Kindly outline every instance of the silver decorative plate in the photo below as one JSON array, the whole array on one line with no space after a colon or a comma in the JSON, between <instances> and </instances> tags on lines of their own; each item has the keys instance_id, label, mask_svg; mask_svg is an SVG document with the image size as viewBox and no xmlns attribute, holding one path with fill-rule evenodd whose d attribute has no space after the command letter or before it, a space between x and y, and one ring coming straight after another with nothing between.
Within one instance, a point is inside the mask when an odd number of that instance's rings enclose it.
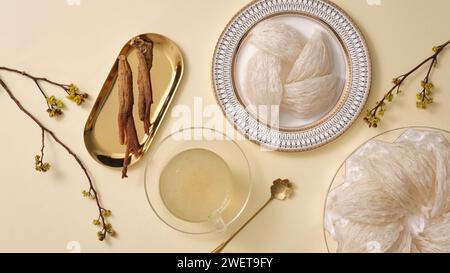
<instances>
[{"instance_id":1,"label":"silver decorative plate","mask_svg":"<svg viewBox=\"0 0 450 273\"><path fill-rule=\"evenodd\" d=\"M251 140L269 149L284 151L304 151L314 149L332 141L342 134L357 119L363 108L369 94L371 79L371 66L369 53L366 43L362 34L350 17L341 9L329 1L321 0L259 0L251 3L239 12L226 27L219 40L214 53L212 78L217 100L229 120L237 130ZM270 126L260 121L247 110L247 105L242 97L243 81L243 74L247 67L249 56L254 55L254 50L247 40L248 36L257 25L266 20L277 20L293 27L307 37L312 35L315 30L319 30L324 33L328 41L333 63L332 70L340 80L335 100L330 108L312 118L300 119L289 114L281 112L279 126Z\"/></svg>"}]
</instances>

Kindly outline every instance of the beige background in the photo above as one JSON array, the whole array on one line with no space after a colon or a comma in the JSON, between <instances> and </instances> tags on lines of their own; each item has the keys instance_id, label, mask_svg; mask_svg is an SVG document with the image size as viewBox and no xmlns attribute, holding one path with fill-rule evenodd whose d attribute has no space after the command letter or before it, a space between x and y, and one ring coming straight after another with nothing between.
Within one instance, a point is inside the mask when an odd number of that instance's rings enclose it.
<instances>
[{"instance_id":1,"label":"beige background","mask_svg":"<svg viewBox=\"0 0 450 273\"><path fill-rule=\"evenodd\" d=\"M107 207L113 211L112 223L119 233L118 238L106 243L97 242L91 219L96 216L95 206L81 197L81 191L87 187L85 179L73 160L54 142L48 142L47 155L54 166L51 172L45 175L34 172L34 156L40 149L40 130L20 112L4 92L0 89L0 108L3 115L0 138L2 155L0 170L0 251L49 251L68 252L68 243L74 241L84 251L205 252L211 250L224 238L225 234L206 236L187 236L174 231L159 221L148 205L144 194L143 179L143 163L130 170L130 180L122 182L118 171L105 168L94 162L85 149L82 137L83 127L93 102L89 101L85 107L78 108L69 103L67 113L61 121L49 120L39 93L31 82L23 78L0 72L17 96L80 155L93 175ZM95 99L118 51L126 40L139 33L152 32L162 33L171 38L182 48L186 59L186 75L175 103L193 105L193 96L203 96L205 105L215 104L210 79L211 61L215 44L223 28L231 18L249 0L142 0L138 1L82 0L80 6L71 6L64 0L28 1L1 0L0 35L0 65L14 67L64 82L75 82ZM372 136L389 129L410 125L425 125L450 129L450 108L446 103L450 101L450 55L445 53L433 78L437 87L436 102L427 112L415 109L415 95L420 78L412 79L402 96L398 98L379 129L369 130L361 119L343 136L331 144L312 152L291 154L261 152L257 145L247 142L241 144L252 163L255 188L245 215L249 215L268 198L268 188L273 178L284 177L291 179L297 187L294 199L284 203L275 203L269 207L228 246L227 251L286 252L326 252L322 224L322 212L325 198L331 179L341 163L356 147ZM450 4L448 0L380 0L381 6L368 5L371 0L334 0L352 16L366 35L373 59L373 83L369 106L373 104L390 85L391 76L404 72L428 55L432 46L450 39L448 12ZM169 134L172 120L167 120L157 139Z\"/></svg>"}]
</instances>

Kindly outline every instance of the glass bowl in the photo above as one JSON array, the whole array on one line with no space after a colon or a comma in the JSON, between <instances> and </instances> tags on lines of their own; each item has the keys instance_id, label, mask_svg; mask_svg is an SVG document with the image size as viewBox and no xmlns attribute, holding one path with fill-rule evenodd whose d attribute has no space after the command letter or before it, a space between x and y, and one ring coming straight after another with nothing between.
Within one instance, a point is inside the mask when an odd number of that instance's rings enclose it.
<instances>
[{"instance_id":1,"label":"glass bowl","mask_svg":"<svg viewBox=\"0 0 450 273\"><path fill-rule=\"evenodd\" d=\"M450 132L445 130L431 127L417 126L412 126L410 127L404 127L391 130L381 133L373 137L365 142L349 155L341 165L334 176L329 188L325 201L324 209L323 214L323 229L325 241L328 252L332 253L336 253L338 248L337 243L330 234L326 231L325 226L325 218L328 199L331 192L338 187L343 184L346 174L346 163L351 156L369 142L374 140L381 141L389 143L394 143L402 135L409 129L414 129L422 131L439 132L446 138L450 141Z\"/></svg>"},{"instance_id":2,"label":"glass bowl","mask_svg":"<svg viewBox=\"0 0 450 273\"><path fill-rule=\"evenodd\" d=\"M250 166L248 160L242 150L236 142L229 137L222 133L213 129L205 128L189 128L177 131L168 136L159 143L147 162L145 172L145 190L148 201L155 214L166 224L177 231L190 234L205 234L215 232L223 231L239 217L247 205L251 192L252 185L251 180ZM192 150L197 150L206 151L208 155L214 155L214 158L220 158L227 166L231 177L229 185L227 188L227 197L222 206L203 221L186 220L185 218L175 215L174 210L167 205L167 187L161 174L165 174L168 167L175 159ZM187 193L194 188L185 191L187 199L180 202L182 204L190 204L186 200L190 200L196 204L201 204L204 200L199 200L199 195L195 192ZM172 188L169 193L178 191L179 195L182 188ZM170 181L177 181L173 183L178 183L184 179L177 179L170 180Z\"/></svg>"}]
</instances>

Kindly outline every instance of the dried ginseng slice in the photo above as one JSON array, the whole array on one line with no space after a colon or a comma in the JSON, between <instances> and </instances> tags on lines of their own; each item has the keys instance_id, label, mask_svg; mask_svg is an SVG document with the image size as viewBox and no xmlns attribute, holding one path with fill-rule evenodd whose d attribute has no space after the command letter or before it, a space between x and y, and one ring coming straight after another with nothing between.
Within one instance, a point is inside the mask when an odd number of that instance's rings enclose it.
<instances>
[{"instance_id":1,"label":"dried ginseng slice","mask_svg":"<svg viewBox=\"0 0 450 273\"><path fill-rule=\"evenodd\" d=\"M144 130L146 134L150 134L150 125L151 127L150 118L151 106L153 102L152 96L152 92L151 79L150 75L144 54L138 49L137 54L139 64L138 65L138 78L137 82L139 93L138 107L139 116L140 120L144 122Z\"/></svg>"},{"instance_id":2,"label":"dried ginseng slice","mask_svg":"<svg viewBox=\"0 0 450 273\"><path fill-rule=\"evenodd\" d=\"M125 56L121 55L119 58L118 71L118 81L119 103L118 123L119 127L119 135L121 144L126 146L126 150L123 163L122 178L127 177L127 170L129 163L129 159L132 154L137 155L140 149L133 116L133 106L134 102L132 78L132 72L129 64Z\"/></svg>"},{"instance_id":3,"label":"dried ginseng slice","mask_svg":"<svg viewBox=\"0 0 450 273\"><path fill-rule=\"evenodd\" d=\"M137 48L138 68L138 77L137 82L139 94L138 101L138 111L140 120L144 122L144 132L148 135L150 134L151 120L150 122L151 106L153 103L153 94L151 76L150 72L153 64L153 43L150 41L145 41L139 37L131 41L131 45Z\"/></svg>"},{"instance_id":4,"label":"dried ginseng slice","mask_svg":"<svg viewBox=\"0 0 450 273\"><path fill-rule=\"evenodd\" d=\"M120 144L125 146L126 142L126 125L128 117L127 116L132 109L133 103L133 94L128 90L132 90L132 74L131 69L125 55L124 57L122 54L119 58L118 69L118 84L119 106L118 120L119 134Z\"/></svg>"},{"instance_id":5,"label":"dried ginseng slice","mask_svg":"<svg viewBox=\"0 0 450 273\"><path fill-rule=\"evenodd\" d=\"M132 155L139 155L140 151L140 147L134 122L134 119L132 114L128 116L126 126L126 150L123 164L122 173L122 178L127 178L127 172L130 161L131 154Z\"/></svg>"}]
</instances>

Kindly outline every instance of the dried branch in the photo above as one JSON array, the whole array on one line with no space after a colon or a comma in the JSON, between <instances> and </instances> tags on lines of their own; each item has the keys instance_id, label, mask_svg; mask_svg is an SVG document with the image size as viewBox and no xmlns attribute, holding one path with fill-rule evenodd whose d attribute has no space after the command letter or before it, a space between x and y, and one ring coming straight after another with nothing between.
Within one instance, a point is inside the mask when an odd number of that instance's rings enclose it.
<instances>
[{"instance_id":1,"label":"dried branch","mask_svg":"<svg viewBox=\"0 0 450 273\"><path fill-rule=\"evenodd\" d=\"M45 172L49 171L50 167L50 164L47 162L44 163L44 158L45 140L45 130L41 128L41 148L40 155L36 155L35 158L35 170L39 172Z\"/></svg>"},{"instance_id":2,"label":"dried branch","mask_svg":"<svg viewBox=\"0 0 450 273\"><path fill-rule=\"evenodd\" d=\"M57 100L55 96L48 96L42 87L42 83L46 83L53 86L57 87L62 90L66 93L66 98L74 102L78 105L80 105L88 98L88 94L79 91L79 89L76 85L72 84L61 84L43 77L37 77L30 74L26 72L11 68L7 67L0 67L0 70L9 72L21 75L33 81L44 98L46 102L47 106L47 111L50 117L54 117L59 116L63 114L62 110L64 105L61 100Z\"/></svg>"},{"instance_id":3,"label":"dried branch","mask_svg":"<svg viewBox=\"0 0 450 273\"><path fill-rule=\"evenodd\" d=\"M410 71L395 78L394 78L392 82L394 85L384 96L380 101L378 101L375 107L367 111L366 116L364 119L369 126L376 128L387 110L386 106L386 102L392 102L395 95L401 94L401 87L405 80L425 65L429 63L429 67L425 78L421 82L421 86L422 90L417 94L417 100L416 105L418 108L425 109L427 105L433 103L433 95L432 90L434 86L430 79L433 70L436 66L438 59L438 57L449 44L450 46L450 40L445 43L439 46L433 47L434 54L423 61L411 70Z\"/></svg>"},{"instance_id":4,"label":"dried branch","mask_svg":"<svg viewBox=\"0 0 450 273\"><path fill-rule=\"evenodd\" d=\"M50 165L43 162L45 145L45 132L49 135L73 157L84 173L89 183L89 191L83 191L83 195L94 200L97 206L99 214L98 219L98 226L102 227L98 234L98 238L102 241L106 238L107 234L114 235L111 224L106 221L106 217L110 216L111 212L102 207L99 195L85 166L80 159L61 139L56 136L54 132L49 129L44 125L33 115L26 109L23 106L20 102L14 95L12 91L2 79L0 79L0 84L17 106L24 113L40 127L42 133L41 134L42 141L41 154L36 156L36 165L41 167L40 171L45 172L49 170ZM43 78L37 78L37 81L41 80L48 81L49 83L56 84ZM32 78L29 74L21 74ZM5 69L9 71L16 71L11 69ZM97 222L93 223L97 225Z\"/></svg>"}]
</instances>

